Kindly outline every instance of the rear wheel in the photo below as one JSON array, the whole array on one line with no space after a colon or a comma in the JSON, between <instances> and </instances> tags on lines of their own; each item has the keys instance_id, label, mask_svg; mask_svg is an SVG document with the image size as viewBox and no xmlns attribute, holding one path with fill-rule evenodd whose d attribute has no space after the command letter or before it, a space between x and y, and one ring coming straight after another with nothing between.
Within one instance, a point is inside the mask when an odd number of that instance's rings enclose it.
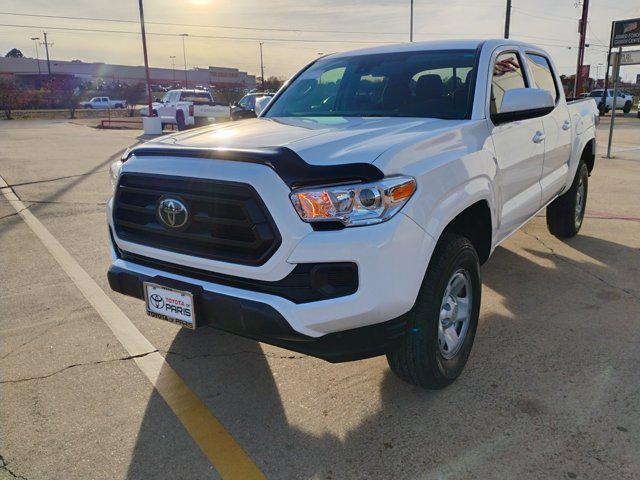
<instances>
[{"instance_id":1,"label":"rear wheel","mask_svg":"<svg viewBox=\"0 0 640 480\"><path fill-rule=\"evenodd\" d=\"M624 106L623 109L624 114L628 114L631 110L632 106L632 102L631 101L627 101Z\"/></svg>"},{"instance_id":2,"label":"rear wheel","mask_svg":"<svg viewBox=\"0 0 640 480\"><path fill-rule=\"evenodd\" d=\"M177 126L179 131L182 131L186 129L186 124L184 114L180 109L176 114L176 120Z\"/></svg>"},{"instance_id":3,"label":"rear wheel","mask_svg":"<svg viewBox=\"0 0 640 480\"><path fill-rule=\"evenodd\" d=\"M557 237L562 238L569 238L575 236L579 231L582 225L586 208L586 204L588 191L588 169L585 163L581 160L575 177L570 189L551 203L547 208L547 225L550 232Z\"/></svg>"},{"instance_id":4,"label":"rear wheel","mask_svg":"<svg viewBox=\"0 0 640 480\"><path fill-rule=\"evenodd\" d=\"M468 239L457 234L445 232L440 239L428 268L414 307L408 314L409 331L398 348L387 354L387 360L392 371L402 379L412 384L431 389L443 388L453 382L462 372L468 359L474 339L478 321L481 295L481 282L478 256L472 244Z\"/></svg>"}]
</instances>

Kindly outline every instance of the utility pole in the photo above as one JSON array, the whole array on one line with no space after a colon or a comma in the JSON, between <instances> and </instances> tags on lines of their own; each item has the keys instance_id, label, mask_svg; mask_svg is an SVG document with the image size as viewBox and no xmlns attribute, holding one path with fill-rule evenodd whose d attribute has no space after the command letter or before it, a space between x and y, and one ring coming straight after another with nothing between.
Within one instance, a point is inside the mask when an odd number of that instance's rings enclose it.
<instances>
[{"instance_id":1,"label":"utility pole","mask_svg":"<svg viewBox=\"0 0 640 480\"><path fill-rule=\"evenodd\" d=\"M173 76L173 79L174 85L176 80L175 73L175 60L176 56L174 55L173 55L169 57L171 59Z\"/></svg>"},{"instance_id":2,"label":"utility pole","mask_svg":"<svg viewBox=\"0 0 640 480\"><path fill-rule=\"evenodd\" d=\"M31 40L34 41L38 70L38 74L40 77L41 73L41 70L39 61L38 42L40 39L39 37L31 37Z\"/></svg>"},{"instance_id":3,"label":"utility pole","mask_svg":"<svg viewBox=\"0 0 640 480\"><path fill-rule=\"evenodd\" d=\"M184 68L185 82L185 84L184 89L188 88L187 67L186 57L185 38L189 35L185 33L184 33L179 35L182 37L183 54Z\"/></svg>"},{"instance_id":4,"label":"utility pole","mask_svg":"<svg viewBox=\"0 0 640 480\"><path fill-rule=\"evenodd\" d=\"M413 42L413 30L414 6L414 0L411 0L410 3L410 42Z\"/></svg>"},{"instance_id":5,"label":"utility pole","mask_svg":"<svg viewBox=\"0 0 640 480\"><path fill-rule=\"evenodd\" d=\"M504 38L507 39L509 38L510 30L511 11L512 7L512 0L507 0L506 7L505 23Z\"/></svg>"},{"instance_id":6,"label":"utility pole","mask_svg":"<svg viewBox=\"0 0 640 480\"><path fill-rule=\"evenodd\" d=\"M48 42L47 39L47 32L43 32L44 40L43 46L44 45L45 46L47 63L48 75L51 76L51 69L49 53L49 46L54 44Z\"/></svg>"},{"instance_id":7,"label":"utility pole","mask_svg":"<svg viewBox=\"0 0 640 480\"><path fill-rule=\"evenodd\" d=\"M260 61L261 75L262 83L261 88L263 93L265 90L265 82L264 73L263 52L263 42L259 42L260 52Z\"/></svg>"},{"instance_id":8,"label":"utility pole","mask_svg":"<svg viewBox=\"0 0 640 480\"><path fill-rule=\"evenodd\" d=\"M575 77L575 81L573 94L574 98L580 95L582 88L582 69L584 61L585 44L586 38L586 33L588 22L588 18L589 0L583 0L583 7L582 14L579 25L579 48L577 62L577 69Z\"/></svg>"},{"instance_id":9,"label":"utility pole","mask_svg":"<svg viewBox=\"0 0 640 480\"><path fill-rule=\"evenodd\" d=\"M147 88L147 93L148 117L152 117L156 115L153 114L151 84L149 70L146 38L145 25L144 21L143 4L143 0L139 0L139 13L141 26L141 30L142 40L145 71L146 82Z\"/></svg>"}]
</instances>

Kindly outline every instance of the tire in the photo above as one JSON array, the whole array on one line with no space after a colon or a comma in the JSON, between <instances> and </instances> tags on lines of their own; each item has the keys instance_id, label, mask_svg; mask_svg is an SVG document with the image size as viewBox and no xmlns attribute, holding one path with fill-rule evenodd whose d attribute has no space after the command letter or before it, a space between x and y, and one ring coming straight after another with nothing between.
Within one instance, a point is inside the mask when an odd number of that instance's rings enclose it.
<instances>
[{"instance_id":1,"label":"tire","mask_svg":"<svg viewBox=\"0 0 640 480\"><path fill-rule=\"evenodd\" d=\"M632 106L632 102L628 101L627 101L624 106L623 109L624 114L628 114L631 110Z\"/></svg>"},{"instance_id":2,"label":"tire","mask_svg":"<svg viewBox=\"0 0 640 480\"><path fill-rule=\"evenodd\" d=\"M640 108L637 114L637 117L640 118Z\"/></svg>"},{"instance_id":3,"label":"tire","mask_svg":"<svg viewBox=\"0 0 640 480\"><path fill-rule=\"evenodd\" d=\"M184 114L180 109L176 114L176 121L178 129L178 131L182 131L186 129L186 124Z\"/></svg>"},{"instance_id":4,"label":"tire","mask_svg":"<svg viewBox=\"0 0 640 480\"><path fill-rule=\"evenodd\" d=\"M577 172L570 189L547 206L546 215L548 228L551 234L560 238L570 238L576 235L579 231L582 225L586 208L588 189L588 179L589 175L587 165L581 159Z\"/></svg>"},{"instance_id":5,"label":"tire","mask_svg":"<svg viewBox=\"0 0 640 480\"><path fill-rule=\"evenodd\" d=\"M401 379L411 384L429 389L441 389L452 383L462 372L468 359L475 336L479 315L481 295L481 284L479 260L476 251L468 239L457 234L445 232L438 242L426 273L415 304L411 311L407 313L409 329L398 348L387 354L387 361L392 371ZM457 306L463 303L450 302L451 298L447 295L452 281L457 282L461 277L464 282L464 290L458 290L458 294L465 294L467 302L466 314ZM456 322L442 330L443 322L450 322L450 318L441 320L441 313L455 311L456 319L464 315L466 320L460 323ZM448 337L442 332L454 329L459 341L452 349L444 339Z\"/></svg>"}]
</instances>

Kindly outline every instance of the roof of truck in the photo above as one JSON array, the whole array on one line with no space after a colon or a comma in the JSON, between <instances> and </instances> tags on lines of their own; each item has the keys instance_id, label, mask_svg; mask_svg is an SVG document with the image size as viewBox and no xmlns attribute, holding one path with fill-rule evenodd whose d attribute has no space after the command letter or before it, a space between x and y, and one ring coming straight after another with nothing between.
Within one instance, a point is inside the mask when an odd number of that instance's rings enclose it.
<instances>
[{"instance_id":1,"label":"roof of truck","mask_svg":"<svg viewBox=\"0 0 640 480\"><path fill-rule=\"evenodd\" d=\"M460 39L456 40L446 40L404 43L385 45L361 49L342 52L329 55L332 58L346 57L356 55L403 52L409 51L440 50L475 49L484 44L492 49L502 45L510 45L526 47L537 50L543 50L533 44L518 41L509 39Z\"/></svg>"}]
</instances>

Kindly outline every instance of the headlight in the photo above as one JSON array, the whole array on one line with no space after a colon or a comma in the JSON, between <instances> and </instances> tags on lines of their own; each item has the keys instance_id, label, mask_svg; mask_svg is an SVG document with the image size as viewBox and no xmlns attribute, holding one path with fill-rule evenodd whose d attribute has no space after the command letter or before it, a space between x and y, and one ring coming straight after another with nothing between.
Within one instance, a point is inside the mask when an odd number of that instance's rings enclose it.
<instances>
[{"instance_id":1,"label":"headlight","mask_svg":"<svg viewBox=\"0 0 640 480\"><path fill-rule=\"evenodd\" d=\"M123 160L119 160L112 163L109 170L109 173L112 186L112 189L115 193L115 190L120 173L123 165Z\"/></svg>"},{"instance_id":2,"label":"headlight","mask_svg":"<svg viewBox=\"0 0 640 480\"><path fill-rule=\"evenodd\" d=\"M363 184L320 187L294 190L290 195L291 200L301 219L307 222L340 222L346 226L357 226L381 223L393 217L406 203L416 190L416 180L411 177L389 177L377 182Z\"/></svg>"}]
</instances>

